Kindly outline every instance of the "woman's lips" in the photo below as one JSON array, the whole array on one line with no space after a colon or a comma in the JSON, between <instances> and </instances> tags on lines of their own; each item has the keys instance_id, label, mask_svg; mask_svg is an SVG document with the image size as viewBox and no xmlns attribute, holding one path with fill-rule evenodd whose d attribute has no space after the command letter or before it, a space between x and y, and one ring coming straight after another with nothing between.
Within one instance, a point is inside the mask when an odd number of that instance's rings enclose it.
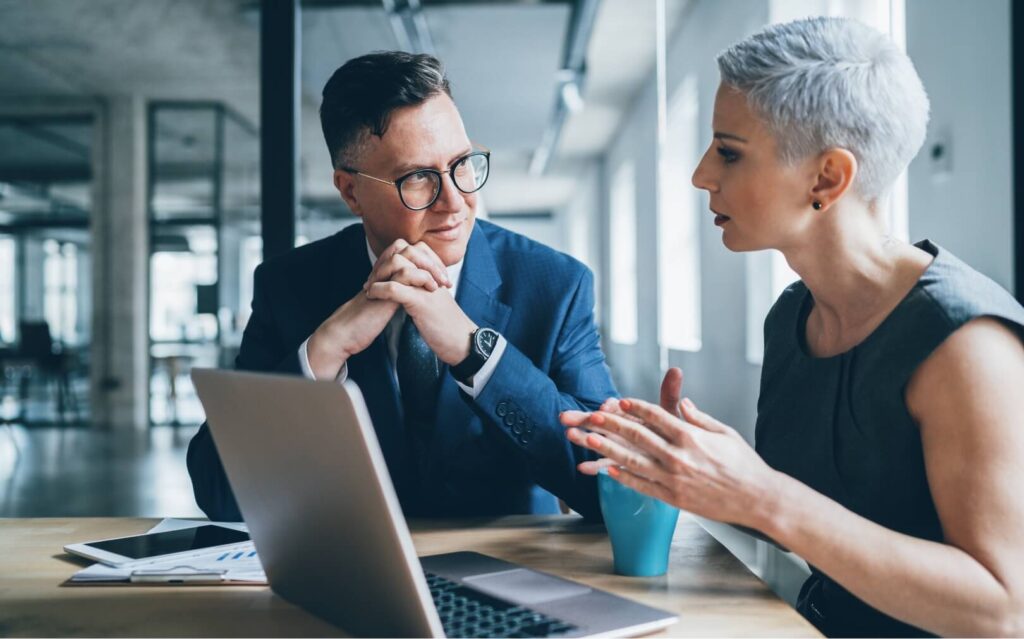
<instances>
[{"instance_id":1,"label":"woman's lips","mask_svg":"<svg viewBox=\"0 0 1024 639\"><path fill-rule=\"evenodd\" d=\"M727 222L731 219L727 216L720 214L716 213L715 215L714 224L717 226L721 226Z\"/></svg>"}]
</instances>

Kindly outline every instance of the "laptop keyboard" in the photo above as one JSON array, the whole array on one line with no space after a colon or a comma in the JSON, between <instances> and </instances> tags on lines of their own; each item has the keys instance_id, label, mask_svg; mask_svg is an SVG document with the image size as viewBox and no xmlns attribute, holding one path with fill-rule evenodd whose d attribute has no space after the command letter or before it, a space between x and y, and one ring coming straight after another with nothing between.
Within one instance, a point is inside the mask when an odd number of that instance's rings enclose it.
<instances>
[{"instance_id":1,"label":"laptop keyboard","mask_svg":"<svg viewBox=\"0 0 1024 639\"><path fill-rule=\"evenodd\" d=\"M521 606L494 597L431 573L426 573L427 582L447 637L545 637L562 635L578 628L573 625Z\"/></svg>"}]
</instances>

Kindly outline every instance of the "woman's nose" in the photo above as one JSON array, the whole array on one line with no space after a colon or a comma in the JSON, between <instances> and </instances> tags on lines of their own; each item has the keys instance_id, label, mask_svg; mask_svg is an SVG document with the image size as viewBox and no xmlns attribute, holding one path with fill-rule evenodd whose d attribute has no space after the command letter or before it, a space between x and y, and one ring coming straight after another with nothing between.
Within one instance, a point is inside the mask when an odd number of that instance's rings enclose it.
<instances>
[{"instance_id":1,"label":"woman's nose","mask_svg":"<svg viewBox=\"0 0 1024 639\"><path fill-rule=\"evenodd\" d=\"M709 154L705 153L698 164L692 176L691 181L694 187L704 190L710 191L714 191L716 187L708 161Z\"/></svg>"}]
</instances>

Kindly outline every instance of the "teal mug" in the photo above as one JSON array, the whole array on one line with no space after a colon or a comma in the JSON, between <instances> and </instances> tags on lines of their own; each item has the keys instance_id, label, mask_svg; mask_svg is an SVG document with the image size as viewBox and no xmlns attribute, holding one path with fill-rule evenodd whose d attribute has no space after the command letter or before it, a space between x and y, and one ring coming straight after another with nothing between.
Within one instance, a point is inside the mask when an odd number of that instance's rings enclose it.
<instances>
[{"instance_id":1,"label":"teal mug","mask_svg":"<svg viewBox=\"0 0 1024 639\"><path fill-rule=\"evenodd\" d=\"M620 483L607 474L607 469L602 469L598 476L599 502L612 546L615 572L620 575L644 577L663 575L667 571L670 548L680 510L654 498L640 493Z\"/></svg>"}]
</instances>

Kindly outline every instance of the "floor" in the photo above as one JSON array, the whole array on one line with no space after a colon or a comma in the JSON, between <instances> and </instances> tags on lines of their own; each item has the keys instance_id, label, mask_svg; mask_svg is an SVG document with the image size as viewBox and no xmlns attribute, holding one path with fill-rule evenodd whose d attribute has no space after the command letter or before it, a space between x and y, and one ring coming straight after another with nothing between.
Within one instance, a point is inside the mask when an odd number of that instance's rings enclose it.
<instances>
[{"instance_id":1,"label":"floor","mask_svg":"<svg viewBox=\"0 0 1024 639\"><path fill-rule=\"evenodd\" d=\"M186 449L196 427L155 426L142 431L114 432L88 427L52 427L8 425L0 427L0 517L123 516L182 517L203 515L194 501L185 463Z\"/></svg>"}]
</instances>

